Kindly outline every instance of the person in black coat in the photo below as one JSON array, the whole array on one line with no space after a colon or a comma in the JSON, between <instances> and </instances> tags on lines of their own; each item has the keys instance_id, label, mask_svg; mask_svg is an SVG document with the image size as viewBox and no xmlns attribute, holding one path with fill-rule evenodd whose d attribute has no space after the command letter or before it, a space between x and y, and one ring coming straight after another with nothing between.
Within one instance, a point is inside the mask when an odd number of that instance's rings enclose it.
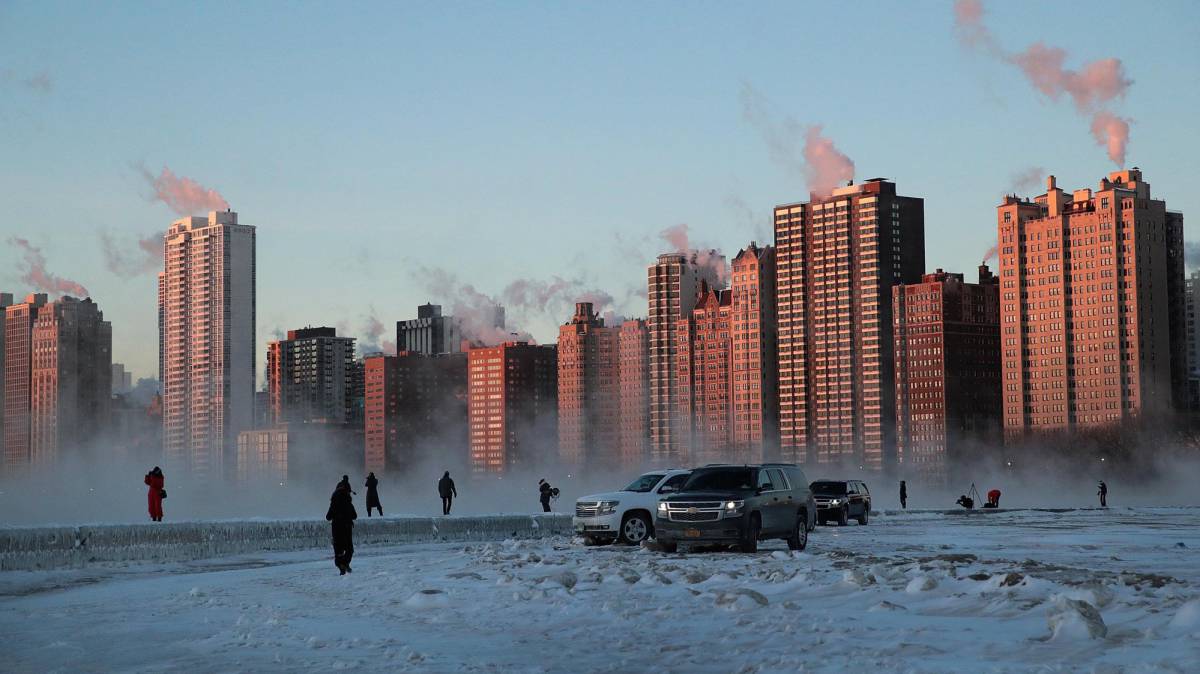
<instances>
[{"instance_id":1,"label":"person in black coat","mask_svg":"<svg viewBox=\"0 0 1200 674\"><path fill-rule=\"evenodd\" d=\"M382 509L377 489L379 482L372 471L368 476L365 483L367 490L366 497L366 501L368 512L368 517L371 517L372 509L377 509L380 516L383 515Z\"/></svg>"},{"instance_id":2,"label":"person in black coat","mask_svg":"<svg viewBox=\"0 0 1200 674\"><path fill-rule=\"evenodd\" d=\"M438 483L438 489L442 502L443 515L450 514L453 498L457 497L456 487L454 482L451 478L448 471L445 471L443 476Z\"/></svg>"},{"instance_id":3,"label":"person in black coat","mask_svg":"<svg viewBox=\"0 0 1200 674\"><path fill-rule=\"evenodd\" d=\"M1106 484L1104 481L1100 481L1099 484L1098 495L1100 498L1100 503L1101 507L1107 507L1107 497L1108 489Z\"/></svg>"},{"instance_id":4,"label":"person in black coat","mask_svg":"<svg viewBox=\"0 0 1200 674\"><path fill-rule=\"evenodd\" d=\"M354 552L353 543L353 525L358 516L353 504L350 488L346 482L345 487L340 483L331 496L329 508L327 512L326 519L332 523L332 542L334 550L335 564L340 571L342 575L352 571L350 564Z\"/></svg>"},{"instance_id":5,"label":"person in black coat","mask_svg":"<svg viewBox=\"0 0 1200 674\"><path fill-rule=\"evenodd\" d=\"M550 504L554 489L551 486L544 478L539 481L539 495L541 504L544 512L551 512L551 508Z\"/></svg>"},{"instance_id":6,"label":"person in black coat","mask_svg":"<svg viewBox=\"0 0 1200 674\"><path fill-rule=\"evenodd\" d=\"M906 482L902 480L900 483L900 491L899 493L902 509L906 509L907 501L907 491Z\"/></svg>"}]
</instances>

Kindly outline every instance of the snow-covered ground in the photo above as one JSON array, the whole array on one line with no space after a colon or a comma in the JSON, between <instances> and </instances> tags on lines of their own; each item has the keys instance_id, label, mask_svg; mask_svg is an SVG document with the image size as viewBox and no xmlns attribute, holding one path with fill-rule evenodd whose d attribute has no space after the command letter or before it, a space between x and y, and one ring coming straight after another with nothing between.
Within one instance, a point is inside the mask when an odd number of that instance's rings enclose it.
<instances>
[{"instance_id":1,"label":"snow-covered ground","mask_svg":"<svg viewBox=\"0 0 1200 674\"><path fill-rule=\"evenodd\" d=\"M373 671L672 672L909 671L980 672L1011 671L1198 671L1200 660L1200 509L1114 509L1056 512L879 515L869 526L819 527L805 553L790 553L780 541L766 544L758 555L706 551L672 555L624 547L586 548L566 538L486 543L429 544L358 550L352 575L340 577L324 551L280 553L165 565L0 574L0 649L4 671L321 671L348 669Z\"/></svg>"}]
</instances>

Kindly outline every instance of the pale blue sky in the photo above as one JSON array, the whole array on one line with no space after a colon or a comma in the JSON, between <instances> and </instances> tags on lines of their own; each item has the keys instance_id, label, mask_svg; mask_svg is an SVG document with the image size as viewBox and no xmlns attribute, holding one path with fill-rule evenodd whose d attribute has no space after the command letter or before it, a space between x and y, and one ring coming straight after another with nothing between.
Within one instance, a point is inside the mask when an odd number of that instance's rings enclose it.
<instances>
[{"instance_id":1,"label":"pale blue sky","mask_svg":"<svg viewBox=\"0 0 1200 674\"><path fill-rule=\"evenodd\" d=\"M687 222L695 239L731 254L751 239L767 237L772 205L806 198L804 177L773 163L760 134L743 117L739 94L745 82L769 101L776 115L816 124L857 164L857 179L884 176L896 180L902 193L926 199L928 266L971 272L994 237L994 207L1016 173L1038 165L1056 174L1064 187L1092 187L1113 166L1068 101L1046 101L1013 67L963 49L955 39L950 2L766 3L73 3L0 2L0 242L21 235L42 248L50 270L86 285L114 325L114 353L140 376L156 373L155 282L152 273L124 279L107 270L99 248L101 231L127 243L166 227L176 216L152 195L135 166L171 170L222 192L245 223L258 226L259 351L274 331L311 324L342 324L357 337L371 312L390 326L436 296L414 278L424 268L442 268L492 294L517 278L569 277L624 299L622 313L644 315L645 303L628 292L644 285L645 267L663 247L655 237L665 227ZM1134 85L1113 111L1135 119L1127 164L1140 166L1157 194L1192 221L1199 216L1196 113L1200 108L1200 4L1189 2L1124 3L989 2L987 22L1006 49L1018 50L1039 39L1069 51L1068 68L1110 55L1121 59ZM23 294L16 249L6 243L0 258L0 288ZM565 307L551 315L527 315L524 322L537 338L548 341L571 312Z\"/></svg>"}]
</instances>

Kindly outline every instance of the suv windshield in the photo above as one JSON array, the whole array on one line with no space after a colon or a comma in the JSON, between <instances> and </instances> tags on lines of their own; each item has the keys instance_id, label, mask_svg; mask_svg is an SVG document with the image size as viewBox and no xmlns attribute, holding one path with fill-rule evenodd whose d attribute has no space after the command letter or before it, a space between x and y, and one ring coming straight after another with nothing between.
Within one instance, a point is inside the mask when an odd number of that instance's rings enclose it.
<instances>
[{"instance_id":1,"label":"suv windshield","mask_svg":"<svg viewBox=\"0 0 1200 674\"><path fill-rule=\"evenodd\" d=\"M815 494L832 495L845 495L847 492L847 484L844 482L819 481L811 484L811 489Z\"/></svg>"},{"instance_id":2,"label":"suv windshield","mask_svg":"<svg viewBox=\"0 0 1200 674\"><path fill-rule=\"evenodd\" d=\"M683 491L700 491L704 490L727 491L751 491L755 490L752 470L748 468L731 468L701 471L695 472L685 485Z\"/></svg>"},{"instance_id":3,"label":"suv windshield","mask_svg":"<svg viewBox=\"0 0 1200 674\"><path fill-rule=\"evenodd\" d=\"M664 476L664 474L648 474L640 477L623 489L622 491L631 492L638 492L642 493L649 492Z\"/></svg>"}]
</instances>

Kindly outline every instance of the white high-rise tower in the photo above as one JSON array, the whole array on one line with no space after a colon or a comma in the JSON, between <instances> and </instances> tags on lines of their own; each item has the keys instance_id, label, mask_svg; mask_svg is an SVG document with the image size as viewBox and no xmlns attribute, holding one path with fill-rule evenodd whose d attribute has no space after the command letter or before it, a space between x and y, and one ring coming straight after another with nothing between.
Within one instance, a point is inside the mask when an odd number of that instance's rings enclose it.
<instances>
[{"instance_id":1,"label":"white high-rise tower","mask_svg":"<svg viewBox=\"0 0 1200 674\"><path fill-rule=\"evenodd\" d=\"M256 297L256 228L238 224L235 211L212 212L206 217L187 217L173 222L165 237L164 270L159 279L160 351L163 397L164 457L186 468L194 479L217 479L234 466L225 462L236 453L238 432L252 428L253 422L256 357L255 351Z\"/></svg>"}]
</instances>

